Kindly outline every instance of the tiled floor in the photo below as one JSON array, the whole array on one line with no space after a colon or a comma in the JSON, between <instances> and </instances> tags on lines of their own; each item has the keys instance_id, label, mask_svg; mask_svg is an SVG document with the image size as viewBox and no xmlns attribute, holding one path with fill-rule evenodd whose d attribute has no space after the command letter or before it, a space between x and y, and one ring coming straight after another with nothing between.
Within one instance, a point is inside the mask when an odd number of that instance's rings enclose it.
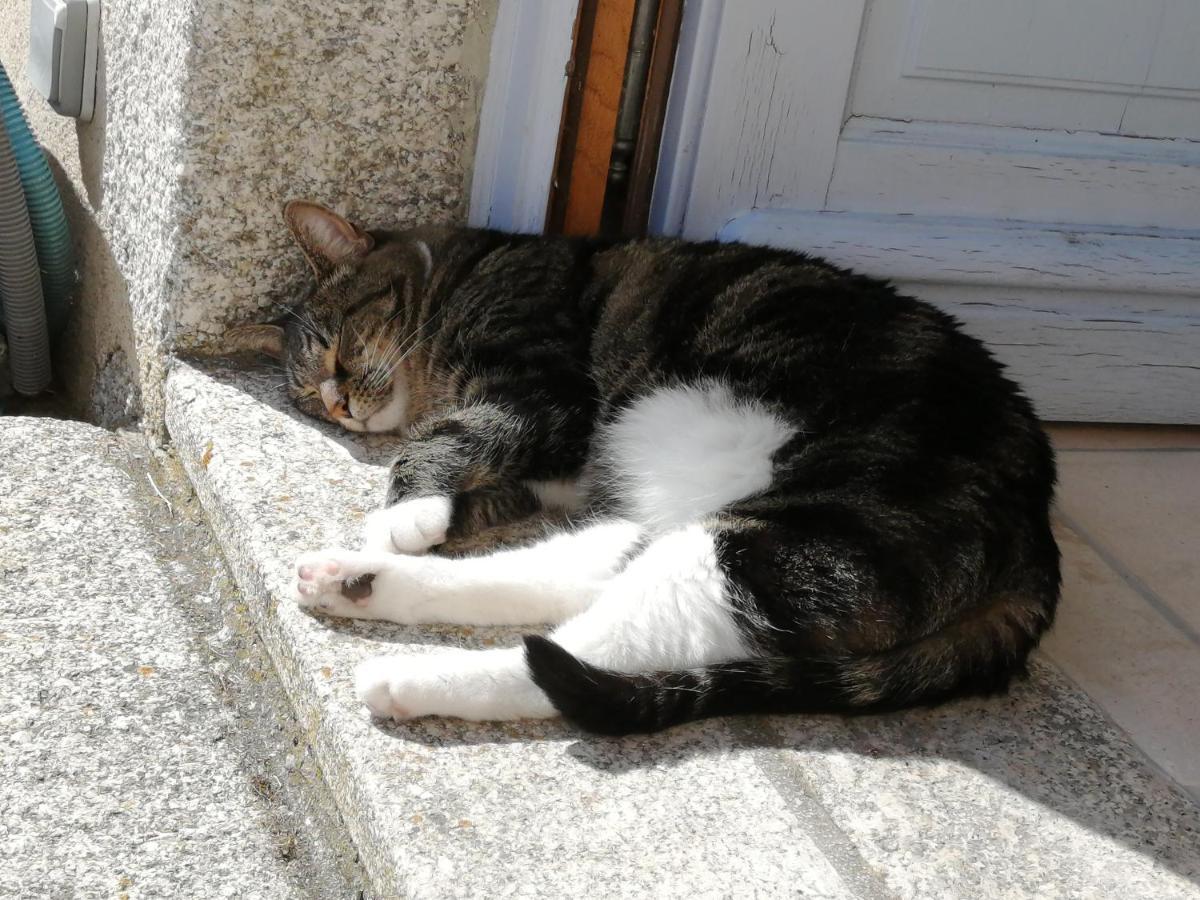
<instances>
[{"instance_id":1,"label":"tiled floor","mask_svg":"<svg viewBox=\"0 0 1200 900\"><path fill-rule=\"evenodd\" d=\"M1058 452L1060 479L1056 528L1064 556L1064 595L1057 622L1042 649L1106 710L1153 761L1200 800L1200 429L1057 425L1049 428Z\"/></svg>"}]
</instances>

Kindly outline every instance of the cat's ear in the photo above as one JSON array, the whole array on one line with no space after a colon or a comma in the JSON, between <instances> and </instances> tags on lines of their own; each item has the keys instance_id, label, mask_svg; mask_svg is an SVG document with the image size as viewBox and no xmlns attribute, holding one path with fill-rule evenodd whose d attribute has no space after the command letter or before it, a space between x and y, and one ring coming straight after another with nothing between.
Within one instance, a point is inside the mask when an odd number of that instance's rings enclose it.
<instances>
[{"instance_id":1,"label":"cat's ear","mask_svg":"<svg viewBox=\"0 0 1200 900\"><path fill-rule=\"evenodd\" d=\"M303 251L318 278L322 277L338 265L358 259L366 255L374 245L372 236L332 211L318 204L307 201L293 200L284 205L283 216L295 239Z\"/></svg>"},{"instance_id":2,"label":"cat's ear","mask_svg":"<svg viewBox=\"0 0 1200 900\"><path fill-rule=\"evenodd\" d=\"M228 351L257 352L276 359L283 359L285 352L285 339L283 327L276 323L235 326L226 330L221 338Z\"/></svg>"}]
</instances>

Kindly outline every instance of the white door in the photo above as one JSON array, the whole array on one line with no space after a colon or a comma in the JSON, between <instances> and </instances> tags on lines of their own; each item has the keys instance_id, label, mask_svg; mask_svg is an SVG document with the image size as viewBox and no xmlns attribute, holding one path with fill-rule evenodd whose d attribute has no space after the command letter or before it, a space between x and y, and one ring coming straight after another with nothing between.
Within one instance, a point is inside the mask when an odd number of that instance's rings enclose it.
<instances>
[{"instance_id":1,"label":"white door","mask_svg":"<svg viewBox=\"0 0 1200 900\"><path fill-rule=\"evenodd\" d=\"M689 0L682 34L651 222L655 232L765 243L807 250L897 283L957 315L1005 361L1047 419L1200 423L1200 0Z\"/></svg>"}]
</instances>

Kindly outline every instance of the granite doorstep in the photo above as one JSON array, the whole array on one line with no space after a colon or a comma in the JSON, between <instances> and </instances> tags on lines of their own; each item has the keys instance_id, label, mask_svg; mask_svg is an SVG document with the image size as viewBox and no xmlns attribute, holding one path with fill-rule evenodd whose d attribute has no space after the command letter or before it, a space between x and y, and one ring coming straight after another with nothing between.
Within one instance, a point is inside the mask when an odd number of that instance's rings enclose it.
<instances>
[{"instance_id":1,"label":"granite doorstep","mask_svg":"<svg viewBox=\"0 0 1200 900\"><path fill-rule=\"evenodd\" d=\"M363 517L382 497L390 438L346 435L291 411L269 372L216 363L177 364L168 379L168 425L303 722L312 730L320 761L378 889L413 896L633 896L1080 897L1115 896L1200 897L1200 824L1196 807L1053 665L1036 659L1031 678L1005 697L877 718L789 717L696 723L661 735L613 740L589 737L560 722L483 724L433 719L393 725L371 722L351 693L353 664L370 653L515 643L517 631L442 627L416 628L315 618L291 603L292 559L302 551L329 544L354 544Z\"/></svg>"},{"instance_id":2,"label":"granite doorstep","mask_svg":"<svg viewBox=\"0 0 1200 900\"><path fill-rule=\"evenodd\" d=\"M192 621L181 612L179 589L162 563L156 537L141 524L145 498L127 470L126 447L114 434L86 425L43 418L0 417L0 674L3 678L0 729L0 895L16 897L191 897L274 898L315 896L306 885L310 874L287 861L271 806L256 794L238 750L239 717L214 694L207 669L197 652Z\"/></svg>"},{"instance_id":3,"label":"granite doorstep","mask_svg":"<svg viewBox=\"0 0 1200 900\"><path fill-rule=\"evenodd\" d=\"M389 439L351 439L262 401L275 395L270 374L244 375L220 368L210 374L179 364L168 379L168 428L247 596L256 606L257 622L302 721L309 725L324 771L376 887L383 896L592 896L721 897L748 891L764 896L851 897L854 893L798 825L796 816L725 722L700 723L657 738L594 740L559 722L484 724L434 720L387 726L372 722L353 694L350 679L356 662L376 652L428 652L442 646L482 647L518 641L518 630L445 627L416 628L315 618L291 602L294 556L312 547L353 542L365 515L383 492Z\"/></svg>"},{"instance_id":4,"label":"granite doorstep","mask_svg":"<svg viewBox=\"0 0 1200 900\"><path fill-rule=\"evenodd\" d=\"M460 222L465 219L470 168L492 25L499 0L393 0L369 4L356 0L224 0L199 4L191 34L190 64L180 120L180 192L176 226L182 234L171 272L175 342L182 349L212 342L230 323L254 318L306 283L311 273L283 224L280 210L287 199L306 198L331 206L368 227L388 227L425 222Z\"/></svg>"},{"instance_id":5,"label":"granite doorstep","mask_svg":"<svg viewBox=\"0 0 1200 900\"><path fill-rule=\"evenodd\" d=\"M1030 677L1004 698L955 702L941 708L853 720L781 718L773 720L778 739L775 752L791 766L793 778L821 802L832 819L894 895L906 897L1200 897L1200 816L1195 805L1151 766L1078 689L1050 665L1037 658Z\"/></svg>"}]
</instances>

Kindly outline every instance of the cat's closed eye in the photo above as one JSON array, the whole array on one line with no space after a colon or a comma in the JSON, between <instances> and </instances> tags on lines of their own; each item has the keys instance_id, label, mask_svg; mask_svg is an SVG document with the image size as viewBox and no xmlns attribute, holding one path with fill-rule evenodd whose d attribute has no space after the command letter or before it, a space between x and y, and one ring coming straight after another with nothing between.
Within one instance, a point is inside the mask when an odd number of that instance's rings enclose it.
<instances>
[{"instance_id":1,"label":"cat's closed eye","mask_svg":"<svg viewBox=\"0 0 1200 900\"><path fill-rule=\"evenodd\" d=\"M325 406L317 389L312 387L305 387L293 393L293 402L296 408L308 415L324 418L326 414Z\"/></svg>"}]
</instances>

